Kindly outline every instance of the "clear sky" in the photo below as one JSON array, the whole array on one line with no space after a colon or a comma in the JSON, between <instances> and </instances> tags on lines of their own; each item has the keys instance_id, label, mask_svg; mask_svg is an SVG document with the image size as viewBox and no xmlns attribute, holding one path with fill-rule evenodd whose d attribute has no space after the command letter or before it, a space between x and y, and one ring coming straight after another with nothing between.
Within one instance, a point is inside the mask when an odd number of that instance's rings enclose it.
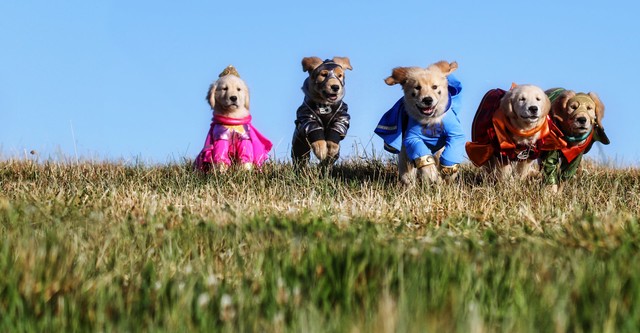
<instances>
[{"instance_id":1,"label":"clear sky","mask_svg":"<svg viewBox=\"0 0 640 333\"><path fill-rule=\"evenodd\" d=\"M37 150L42 158L74 157L162 163L193 159L201 148L212 116L205 99L208 86L227 65L233 64L250 87L254 125L274 142L276 160L288 159L295 112L304 97L300 89L306 74L302 72L300 62L304 56L349 56L354 70L347 75L346 98L353 121L342 149L342 156L384 156L381 140L372 134L381 115L401 96L401 88L387 86L383 81L395 66L426 66L441 59L458 62L457 78L462 82L462 108L459 113L468 135L475 111L484 93L491 88L509 88L511 82L536 84L545 89L559 86L582 92L596 91L606 106L604 124L612 143L608 146L596 146L589 155L622 164L637 164L640 160L638 112L640 65L640 34L639 4L635 1L349 1L320 2L302 1L52 1L6 0L0 1L0 159L24 155L24 151Z\"/></svg>"}]
</instances>

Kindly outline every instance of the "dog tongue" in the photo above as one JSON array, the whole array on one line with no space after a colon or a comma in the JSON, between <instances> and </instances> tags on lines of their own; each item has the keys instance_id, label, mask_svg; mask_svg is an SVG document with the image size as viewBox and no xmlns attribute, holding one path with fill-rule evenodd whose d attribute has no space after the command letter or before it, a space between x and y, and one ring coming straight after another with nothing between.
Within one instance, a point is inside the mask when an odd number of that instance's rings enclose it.
<instances>
[{"instance_id":1,"label":"dog tongue","mask_svg":"<svg viewBox=\"0 0 640 333\"><path fill-rule=\"evenodd\" d=\"M430 108L421 108L421 112L426 115L430 115L433 114L433 113L435 109L432 107Z\"/></svg>"}]
</instances>

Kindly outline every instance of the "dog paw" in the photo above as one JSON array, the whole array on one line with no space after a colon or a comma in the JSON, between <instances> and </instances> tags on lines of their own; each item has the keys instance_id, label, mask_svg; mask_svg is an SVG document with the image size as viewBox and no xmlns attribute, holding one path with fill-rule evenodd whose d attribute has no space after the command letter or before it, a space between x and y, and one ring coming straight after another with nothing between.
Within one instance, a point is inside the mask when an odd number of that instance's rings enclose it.
<instances>
[{"instance_id":1,"label":"dog paw","mask_svg":"<svg viewBox=\"0 0 640 333\"><path fill-rule=\"evenodd\" d=\"M325 140L319 140L312 143L311 144L313 151L316 156L320 161L324 161L327 157L328 154L327 143Z\"/></svg>"},{"instance_id":2,"label":"dog paw","mask_svg":"<svg viewBox=\"0 0 640 333\"><path fill-rule=\"evenodd\" d=\"M450 182L456 179L457 177L458 172L459 168L459 164L453 164L455 165L447 166L441 166L440 172L442 176L442 177L445 181Z\"/></svg>"},{"instance_id":3,"label":"dog paw","mask_svg":"<svg viewBox=\"0 0 640 333\"><path fill-rule=\"evenodd\" d=\"M411 185L414 183L415 177L409 173L404 173L406 174L400 175L399 179L402 184L406 186Z\"/></svg>"},{"instance_id":4,"label":"dog paw","mask_svg":"<svg viewBox=\"0 0 640 333\"><path fill-rule=\"evenodd\" d=\"M438 183L442 180L436 166L434 165L427 165L429 166L424 166L418 169L418 174L421 181L429 183Z\"/></svg>"},{"instance_id":5,"label":"dog paw","mask_svg":"<svg viewBox=\"0 0 640 333\"><path fill-rule=\"evenodd\" d=\"M214 164L214 170L220 173L224 173L228 170L230 166L224 163L218 163Z\"/></svg>"},{"instance_id":6,"label":"dog paw","mask_svg":"<svg viewBox=\"0 0 640 333\"><path fill-rule=\"evenodd\" d=\"M245 171L249 171L253 170L253 163L249 162L244 162L246 163L242 163L241 168L241 169Z\"/></svg>"},{"instance_id":7,"label":"dog paw","mask_svg":"<svg viewBox=\"0 0 640 333\"><path fill-rule=\"evenodd\" d=\"M326 142L327 146L327 153L329 158L337 158L340 148L339 144L331 141L328 141Z\"/></svg>"}]
</instances>

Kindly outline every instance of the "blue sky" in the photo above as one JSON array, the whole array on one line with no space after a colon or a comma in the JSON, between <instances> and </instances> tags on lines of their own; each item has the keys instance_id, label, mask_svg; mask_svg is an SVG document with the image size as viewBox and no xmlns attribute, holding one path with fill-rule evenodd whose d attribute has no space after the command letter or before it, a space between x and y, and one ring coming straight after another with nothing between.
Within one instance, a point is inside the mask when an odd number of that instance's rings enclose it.
<instances>
[{"instance_id":1,"label":"blue sky","mask_svg":"<svg viewBox=\"0 0 640 333\"><path fill-rule=\"evenodd\" d=\"M23 155L25 151L37 150L42 158L74 157L162 163L194 158L202 146L212 115L204 98L209 85L228 64L233 64L250 87L254 125L275 144L274 158L288 159L295 112L304 97L300 89L305 76L299 63L303 56L349 56L354 69L347 75L346 98L353 121L341 155L383 155L382 142L372 132L380 116L402 95L399 86L389 87L383 81L395 66L426 66L441 59L458 62L457 78L463 83L461 120L468 131L479 101L489 88L508 88L512 82L537 84L545 89L559 86L582 92L596 91L606 106L605 126L612 145L595 147L589 156L624 164L639 164L640 149L632 135L638 132L637 107L640 43L639 5L632 1L537 1L455 1L364 1L318 2L272 1L49 1L3 0L0 4L0 160Z\"/></svg>"}]
</instances>

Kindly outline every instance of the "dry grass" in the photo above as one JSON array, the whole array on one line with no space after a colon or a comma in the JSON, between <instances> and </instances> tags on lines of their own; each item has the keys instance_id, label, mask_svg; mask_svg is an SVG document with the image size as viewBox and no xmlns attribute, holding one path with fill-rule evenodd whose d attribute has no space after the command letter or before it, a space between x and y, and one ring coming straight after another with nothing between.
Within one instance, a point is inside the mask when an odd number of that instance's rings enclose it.
<instances>
[{"instance_id":1,"label":"dry grass","mask_svg":"<svg viewBox=\"0 0 640 333\"><path fill-rule=\"evenodd\" d=\"M640 327L640 269L636 243L640 234L640 171L634 168L616 169L591 164L557 196L547 194L535 181L498 184L484 179L475 169L463 168L458 182L448 185L404 187L397 184L394 166L382 161L346 162L326 172L314 168L297 170L286 164L267 164L261 172L200 175L192 173L189 165L129 166L112 163L35 163L23 160L0 161L0 271L7 273L0 283L0 330L42 331L131 330L329 331L552 331L634 331Z\"/></svg>"}]
</instances>

